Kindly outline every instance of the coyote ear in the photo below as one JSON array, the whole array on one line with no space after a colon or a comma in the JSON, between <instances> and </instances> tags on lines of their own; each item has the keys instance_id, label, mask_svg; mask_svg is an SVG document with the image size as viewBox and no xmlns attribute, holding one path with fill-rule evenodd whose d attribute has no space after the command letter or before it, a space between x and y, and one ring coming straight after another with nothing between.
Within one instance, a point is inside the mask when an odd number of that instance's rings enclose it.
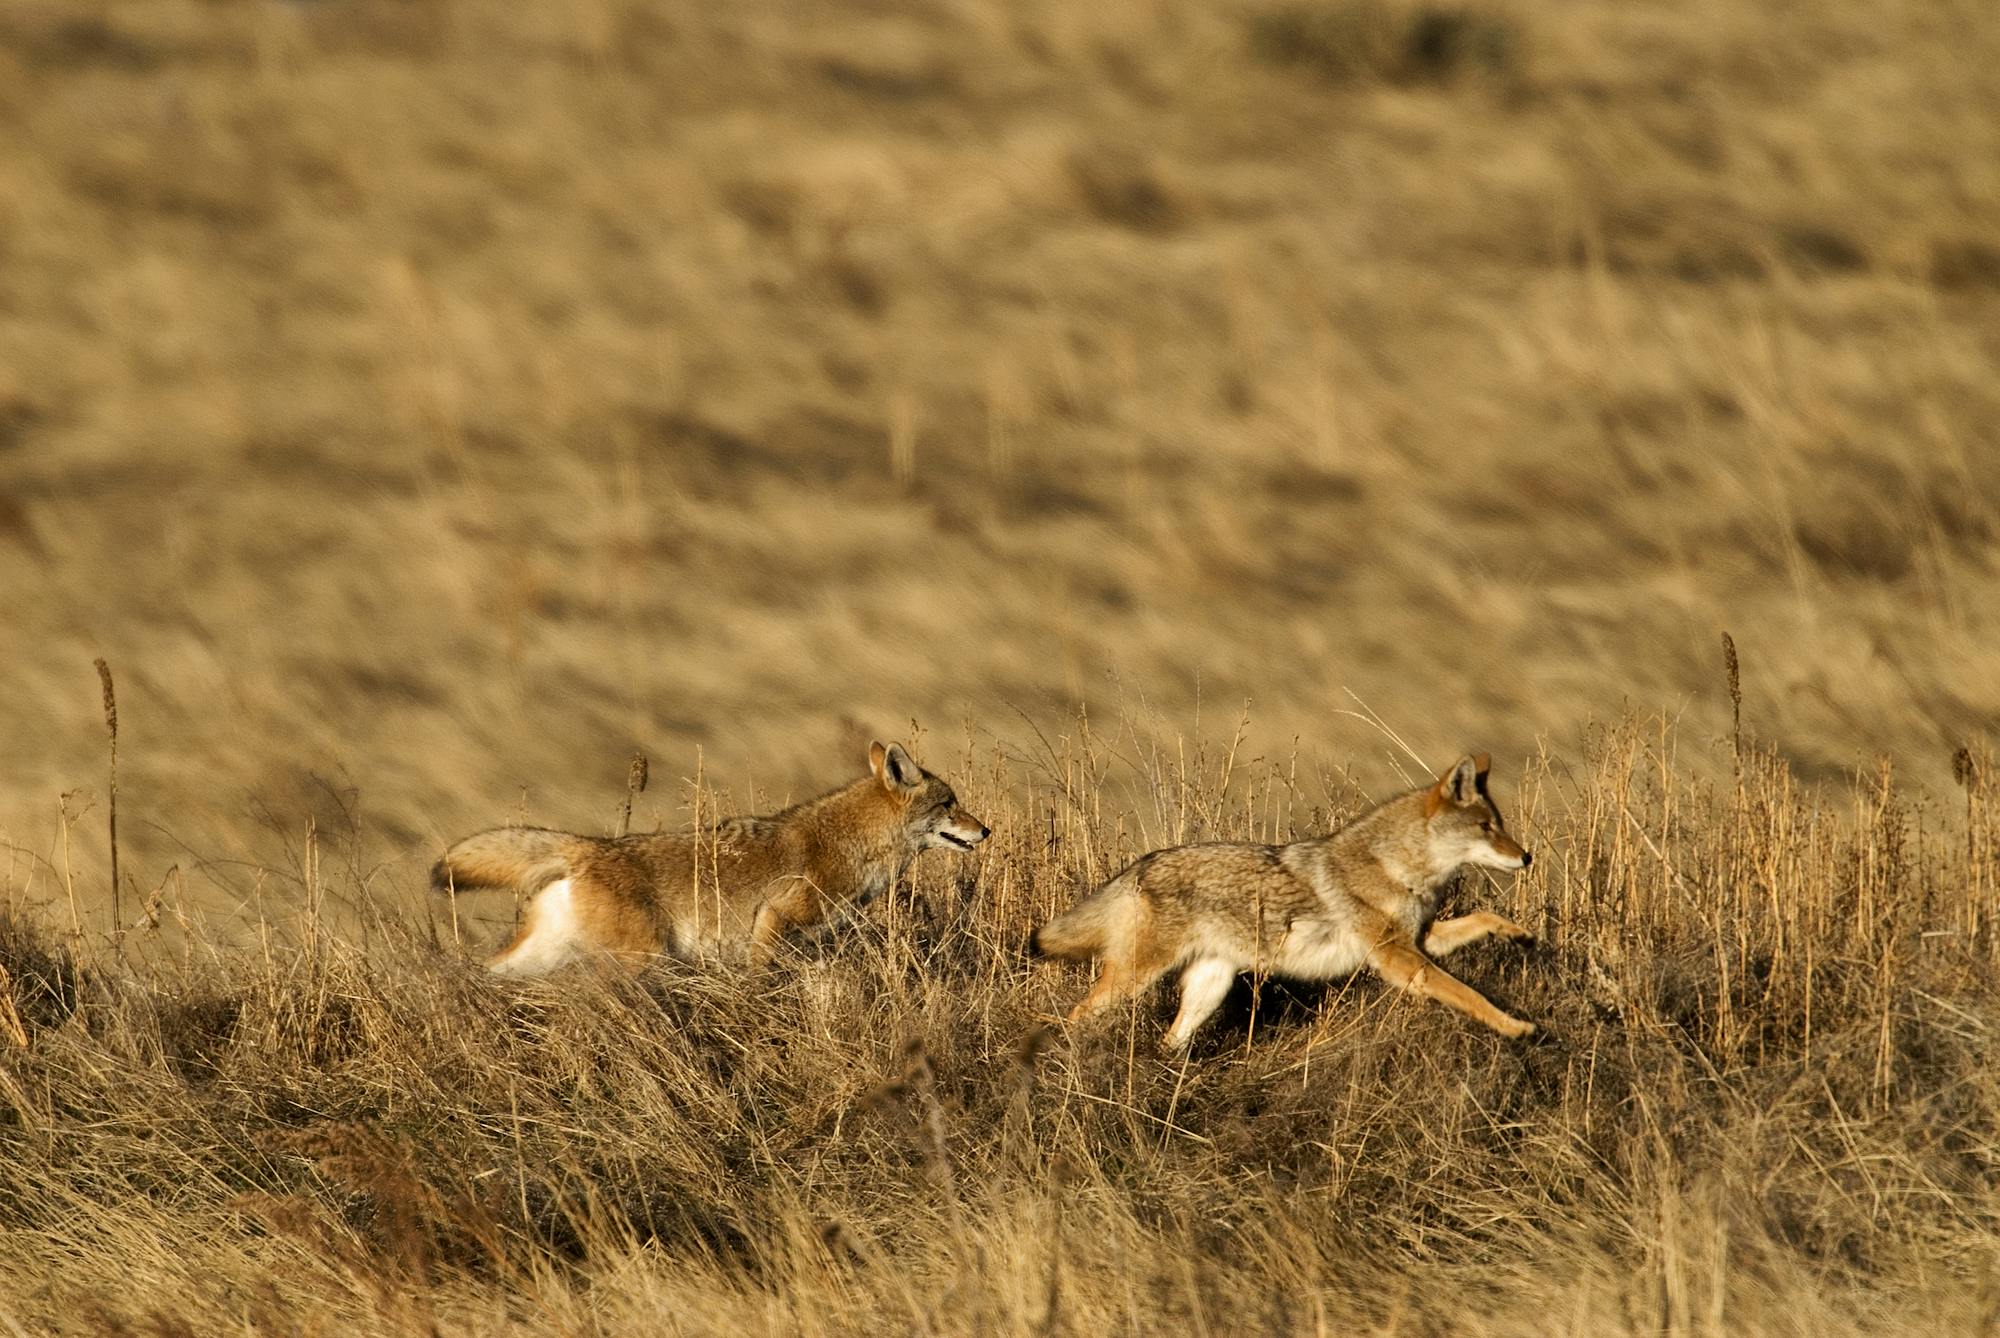
<instances>
[{"instance_id":1,"label":"coyote ear","mask_svg":"<svg viewBox=\"0 0 2000 1338\"><path fill-rule=\"evenodd\" d=\"M1483 752L1473 755L1472 759L1479 791L1484 791L1487 779L1491 769L1491 755Z\"/></svg>"},{"instance_id":2,"label":"coyote ear","mask_svg":"<svg viewBox=\"0 0 2000 1338\"><path fill-rule=\"evenodd\" d=\"M1434 790L1438 803L1449 802L1462 805L1471 802L1478 792L1480 781L1485 773L1477 759L1469 755L1462 758L1451 768L1441 775Z\"/></svg>"},{"instance_id":3,"label":"coyote ear","mask_svg":"<svg viewBox=\"0 0 2000 1338\"><path fill-rule=\"evenodd\" d=\"M868 752L870 772L879 778L883 773L883 768L888 749L879 741L871 741Z\"/></svg>"},{"instance_id":4,"label":"coyote ear","mask_svg":"<svg viewBox=\"0 0 2000 1338\"><path fill-rule=\"evenodd\" d=\"M886 789L899 793L908 793L921 787L924 773L899 743L891 743L884 751L879 743L871 746L871 763Z\"/></svg>"}]
</instances>

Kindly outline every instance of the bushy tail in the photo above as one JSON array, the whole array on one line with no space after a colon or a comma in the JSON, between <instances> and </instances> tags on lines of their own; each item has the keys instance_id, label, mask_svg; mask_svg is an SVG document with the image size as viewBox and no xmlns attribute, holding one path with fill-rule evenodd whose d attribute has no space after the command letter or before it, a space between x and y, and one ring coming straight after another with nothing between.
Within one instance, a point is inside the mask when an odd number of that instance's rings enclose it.
<instances>
[{"instance_id":1,"label":"bushy tail","mask_svg":"<svg viewBox=\"0 0 2000 1338\"><path fill-rule=\"evenodd\" d=\"M539 828L509 827L478 832L454 844L434 865L430 874L434 891L510 886L530 893L569 872L571 857L583 840L573 835Z\"/></svg>"},{"instance_id":2,"label":"bushy tail","mask_svg":"<svg viewBox=\"0 0 2000 1338\"><path fill-rule=\"evenodd\" d=\"M1139 893L1136 871L1128 869L1069 909L1038 928L1031 937L1030 948L1035 954L1087 961L1104 953L1121 918L1131 914L1127 903Z\"/></svg>"}]
</instances>

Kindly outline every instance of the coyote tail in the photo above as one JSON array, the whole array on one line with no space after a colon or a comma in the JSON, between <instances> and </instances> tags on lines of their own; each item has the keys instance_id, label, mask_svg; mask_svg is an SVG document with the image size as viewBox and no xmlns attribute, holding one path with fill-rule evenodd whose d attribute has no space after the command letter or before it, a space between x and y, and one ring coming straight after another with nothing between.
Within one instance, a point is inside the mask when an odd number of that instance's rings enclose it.
<instances>
[{"instance_id":1,"label":"coyote tail","mask_svg":"<svg viewBox=\"0 0 2000 1338\"><path fill-rule=\"evenodd\" d=\"M1132 917L1138 908L1126 905L1138 896L1138 865L1134 865L1116 876L1071 908L1039 927L1030 939L1030 951L1039 955L1085 960L1101 955L1109 948L1122 920Z\"/></svg>"},{"instance_id":2,"label":"coyote tail","mask_svg":"<svg viewBox=\"0 0 2000 1338\"><path fill-rule=\"evenodd\" d=\"M437 891L494 887L513 887L530 893L567 874L579 839L566 833L527 827L508 827L488 830L464 838L449 848L431 869L432 888Z\"/></svg>"}]
</instances>

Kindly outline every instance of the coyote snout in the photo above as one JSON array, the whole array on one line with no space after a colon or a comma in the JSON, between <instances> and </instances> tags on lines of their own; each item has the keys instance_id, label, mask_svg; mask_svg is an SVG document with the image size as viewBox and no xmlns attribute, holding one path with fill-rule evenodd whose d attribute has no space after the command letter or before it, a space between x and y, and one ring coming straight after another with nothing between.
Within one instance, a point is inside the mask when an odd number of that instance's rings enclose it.
<instances>
[{"instance_id":1,"label":"coyote snout","mask_svg":"<svg viewBox=\"0 0 2000 1338\"><path fill-rule=\"evenodd\" d=\"M986 840L991 834L991 829L953 802L936 812L933 819L935 824L930 833L931 839L930 848L942 847L969 850Z\"/></svg>"},{"instance_id":2,"label":"coyote snout","mask_svg":"<svg viewBox=\"0 0 2000 1338\"><path fill-rule=\"evenodd\" d=\"M1164 849L1144 856L1035 934L1035 947L1049 954L1100 961L1097 983L1070 1016L1077 1018L1143 990L1167 972L1180 970L1181 1003L1164 1043L1182 1047L1222 1001L1239 972L1258 971L1305 979L1336 979L1367 967L1400 988L1437 1000L1511 1038L1531 1035L1534 1024L1509 1016L1436 964L1436 959L1487 936L1530 942L1531 932L1497 915L1481 911L1436 921L1439 893L1455 872L1468 865L1500 870L1526 869L1532 857L1509 833L1487 790L1488 757L1466 755L1431 784L1389 800L1332 835L1282 846L1217 843Z\"/></svg>"}]
</instances>

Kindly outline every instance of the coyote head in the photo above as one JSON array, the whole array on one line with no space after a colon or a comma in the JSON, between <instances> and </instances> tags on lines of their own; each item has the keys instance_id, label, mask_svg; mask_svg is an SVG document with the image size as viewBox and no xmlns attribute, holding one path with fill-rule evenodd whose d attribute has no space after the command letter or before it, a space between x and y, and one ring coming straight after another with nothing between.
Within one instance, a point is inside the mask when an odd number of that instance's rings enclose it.
<instances>
[{"instance_id":1,"label":"coyote head","mask_svg":"<svg viewBox=\"0 0 2000 1338\"><path fill-rule=\"evenodd\" d=\"M1507 872L1527 868L1532 855L1505 831L1503 817L1486 790L1491 758L1485 753L1465 756L1441 775L1424 796L1429 850L1435 868L1450 869L1468 864Z\"/></svg>"},{"instance_id":2,"label":"coyote head","mask_svg":"<svg viewBox=\"0 0 2000 1338\"><path fill-rule=\"evenodd\" d=\"M949 784L916 764L900 744L873 742L870 747L870 768L888 793L903 804L904 834L915 850L945 847L967 851L990 836L989 827L960 807Z\"/></svg>"}]
</instances>

